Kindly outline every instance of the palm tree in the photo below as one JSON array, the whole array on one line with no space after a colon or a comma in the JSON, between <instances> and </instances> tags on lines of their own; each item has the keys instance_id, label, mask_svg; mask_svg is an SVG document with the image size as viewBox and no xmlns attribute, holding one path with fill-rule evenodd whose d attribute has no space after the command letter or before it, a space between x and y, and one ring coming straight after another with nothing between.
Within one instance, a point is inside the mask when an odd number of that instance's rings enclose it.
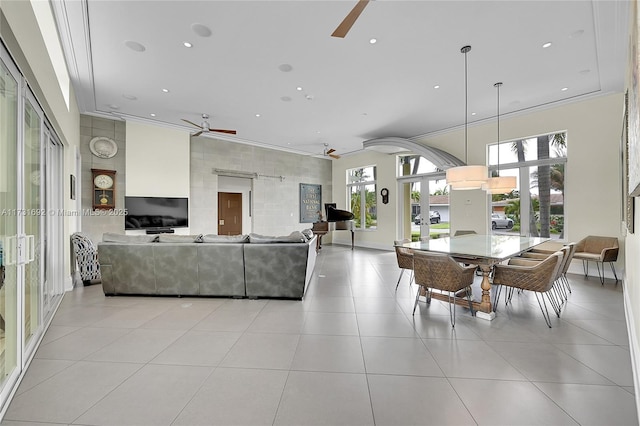
<instances>
[{"instance_id":1,"label":"palm tree","mask_svg":"<svg viewBox=\"0 0 640 426\"><path fill-rule=\"evenodd\" d=\"M558 182L558 178L564 180L564 171L562 165L562 172L560 176L557 169L552 173L552 167L548 165L539 165L536 171L533 175L532 187L538 186L540 211L539 209L540 231L540 236L545 237L550 237L550 193L551 189L557 189L552 186L564 185ZM546 135L537 137L537 159L549 159L550 146L556 148L556 152L560 154L564 154L566 147L566 136L563 132L558 134ZM512 143L512 151L517 153L519 163L525 160L525 146L522 140ZM538 231L534 214L533 203L531 203L530 212L530 224L529 229L532 236L538 236ZM554 181L552 185L552 174Z\"/></svg>"},{"instance_id":2,"label":"palm tree","mask_svg":"<svg viewBox=\"0 0 640 426\"><path fill-rule=\"evenodd\" d=\"M449 187L447 186L443 187L445 188L435 190L433 194L430 195L449 195Z\"/></svg>"},{"instance_id":3,"label":"palm tree","mask_svg":"<svg viewBox=\"0 0 640 426\"><path fill-rule=\"evenodd\" d=\"M519 140L512 143L511 150L517 154L517 158L519 163L523 163L525 161L525 157L526 147L523 140ZM533 203L529 203L529 232L531 236L535 237L539 235L538 233L536 221L533 207ZM520 207L520 203L518 203L518 207ZM521 228L522 230L522 223Z\"/></svg>"}]
</instances>

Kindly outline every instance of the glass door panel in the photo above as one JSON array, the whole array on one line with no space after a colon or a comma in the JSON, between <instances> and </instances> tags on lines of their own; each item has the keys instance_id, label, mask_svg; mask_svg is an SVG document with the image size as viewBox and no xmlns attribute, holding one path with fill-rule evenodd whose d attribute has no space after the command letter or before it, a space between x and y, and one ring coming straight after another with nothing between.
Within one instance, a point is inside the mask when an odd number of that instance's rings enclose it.
<instances>
[{"instance_id":1,"label":"glass door panel","mask_svg":"<svg viewBox=\"0 0 640 426\"><path fill-rule=\"evenodd\" d=\"M32 104L27 100L24 109L24 213L25 252L24 256L25 262L25 280L23 300L24 314L24 343L26 348L38 327L40 322L39 311L41 296L41 263L42 259L41 252L42 227L41 222L44 217L41 192L42 176L42 119Z\"/></svg>"},{"instance_id":2,"label":"glass door panel","mask_svg":"<svg viewBox=\"0 0 640 426\"><path fill-rule=\"evenodd\" d=\"M0 243L0 386L5 396L7 388L7 379L16 371L18 350L17 290L19 281L18 256L18 224L19 212L18 208L17 155L18 127L18 83L6 67L4 63L0 60Z\"/></svg>"}]
</instances>

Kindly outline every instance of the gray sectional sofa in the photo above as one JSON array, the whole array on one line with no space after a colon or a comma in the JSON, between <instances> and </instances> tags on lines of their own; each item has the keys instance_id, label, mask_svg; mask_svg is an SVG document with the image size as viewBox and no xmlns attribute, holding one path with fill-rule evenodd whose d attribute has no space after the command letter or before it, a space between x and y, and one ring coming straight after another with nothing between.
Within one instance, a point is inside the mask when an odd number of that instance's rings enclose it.
<instances>
[{"instance_id":1,"label":"gray sectional sofa","mask_svg":"<svg viewBox=\"0 0 640 426\"><path fill-rule=\"evenodd\" d=\"M105 234L102 242L98 243L98 256L102 277L102 284L105 295L156 295L179 296L210 296L247 298L281 298L302 299L315 267L316 255L316 236L303 234L299 232L283 237L271 237L254 234L230 237L213 235L190 236L162 234L158 236L137 235Z\"/></svg>"}]
</instances>

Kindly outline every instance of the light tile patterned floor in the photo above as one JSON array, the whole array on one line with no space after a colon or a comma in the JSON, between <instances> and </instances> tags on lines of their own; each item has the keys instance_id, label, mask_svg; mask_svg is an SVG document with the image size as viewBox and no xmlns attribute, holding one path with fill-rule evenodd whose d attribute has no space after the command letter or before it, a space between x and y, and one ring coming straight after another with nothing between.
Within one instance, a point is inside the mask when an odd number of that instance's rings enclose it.
<instances>
[{"instance_id":1,"label":"light tile patterned floor","mask_svg":"<svg viewBox=\"0 0 640 426\"><path fill-rule=\"evenodd\" d=\"M52 424L105 425L299 425L303 424L452 425L558 425L638 425L621 285L570 275L573 291L560 319L554 317L552 330L547 327L532 295L516 295L511 306L500 305L496 320L490 322L470 317L468 310L458 307L456 329L451 329L447 304L434 300L430 307L421 302L415 316L411 315L416 287L408 284L408 273L395 292L398 270L394 253L329 245L322 248L313 278L304 301L131 297L104 297L100 286L86 287L67 293L3 421L2 425Z\"/></svg>"}]
</instances>

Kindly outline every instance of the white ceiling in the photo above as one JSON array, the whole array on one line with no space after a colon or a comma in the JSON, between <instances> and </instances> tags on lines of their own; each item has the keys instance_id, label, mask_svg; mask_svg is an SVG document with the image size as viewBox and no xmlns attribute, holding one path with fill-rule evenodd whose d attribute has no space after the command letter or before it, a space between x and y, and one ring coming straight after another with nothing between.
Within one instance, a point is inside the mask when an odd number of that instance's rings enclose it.
<instances>
[{"instance_id":1,"label":"white ceiling","mask_svg":"<svg viewBox=\"0 0 640 426\"><path fill-rule=\"evenodd\" d=\"M629 1L576 0L564 1L417 1L379 0L370 2L345 39L329 36L355 4L356 0L320 1L166 1L63 0L54 6L81 113L109 115L192 128L180 119L201 123L200 114L211 114L210 127L237 130L237 136L215 134L216 137L311 154L322 154L324 142L342 154L361 150L363 140L381 137L409 138L462 126L465 120L464 59L461 46L472 45L468 58L468 123L496 117L496 81L504 82L500 92L501 115L623 90L628 41ZM201 24L212 30L209 37L198 36L191 26ZM133 41L146 47L143 52L133 51L125 43ZM288 73L279 69L285 64L292 66ZM193 44L192 48L183 47L185 40ZM551 41L549 49L541 46Z\"/></svg>"}]
</instances>

